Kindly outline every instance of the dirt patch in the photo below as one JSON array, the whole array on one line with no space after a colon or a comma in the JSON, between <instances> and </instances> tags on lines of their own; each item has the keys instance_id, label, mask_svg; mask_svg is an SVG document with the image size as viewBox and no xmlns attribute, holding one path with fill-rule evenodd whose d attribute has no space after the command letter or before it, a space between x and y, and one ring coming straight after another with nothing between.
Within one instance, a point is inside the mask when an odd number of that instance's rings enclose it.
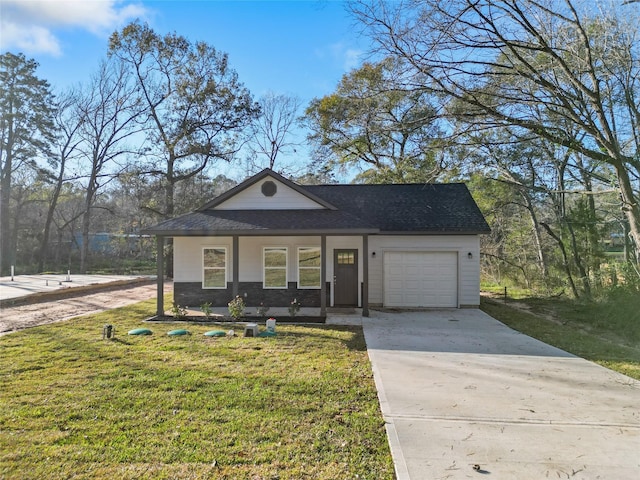
<instances>
[{"instance_id":1,"label":"dirt patch","mask_svg":"<svg viewBox=\"0 0 640 480\"><path fill-rule=\"evenodd\" d=\"M128 305L155 298L158 286L154 283L143 285L106 285L101 289L92 293L86 291L80 292L76 296L9 307L3 306L0 318L0 335L32 327L61 321L78 316L90 314ZM171 292L171 283L167 282L165 286L165 292Z\"/></svg>"}]
</instances>

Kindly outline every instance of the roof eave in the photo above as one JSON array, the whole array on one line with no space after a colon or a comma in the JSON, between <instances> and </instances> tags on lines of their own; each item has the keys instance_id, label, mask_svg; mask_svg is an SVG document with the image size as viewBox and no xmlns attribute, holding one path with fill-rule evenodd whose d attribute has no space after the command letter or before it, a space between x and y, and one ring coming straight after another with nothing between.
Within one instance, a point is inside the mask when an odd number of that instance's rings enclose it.
<instances>
[{"instance_id":1,"label":"roof eave","mask_svg":"<svg viewBox=\"0 0 640 480\"><path fill-rule=\"evenodd\" d=\"M228 230L143 230L141 233L149 235L172 237L190 237L213 236L307 236L330 235L334 236L341 235L372 235L379 234L381 230L374 228L360 228L340 229L260 229Z\"/></svg>"},{"instance_id":2,"label":"roof eave","mask_svg":"<svg viewBox=\"0 0 640 480\"><path fill-rule=\"evenodd\" d=\"M410 236L419 235L474 235L489 234L492 230L466 230L458 229L460 230L450 229L444 229L442 230L430 230L408 231L390 231L382 230L378 233L381 235L412 235Z\"/></svg>"}]
</instances>

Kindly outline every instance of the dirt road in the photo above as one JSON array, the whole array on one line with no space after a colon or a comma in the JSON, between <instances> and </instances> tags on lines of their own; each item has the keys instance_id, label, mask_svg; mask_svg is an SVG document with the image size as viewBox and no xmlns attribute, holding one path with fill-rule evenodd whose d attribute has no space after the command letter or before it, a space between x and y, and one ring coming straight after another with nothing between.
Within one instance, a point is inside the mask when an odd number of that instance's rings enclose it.
<instances>
[{"instance_id":1,"label":"dirt road","mask_svg":"<svg viewBox=\"0 0 640 480\"><path fill-rule=\"evenodd\" d=\"M154 283L129 287L125 286L116 290L97 291L93 293L84 293L78 296L51 301L5 308L0 311L0 336L19 330L40 325L62 321L74 317L98 312L131 304L150 299L156 297L157 287ZM168 282L165 286L165 292L172 286Z\"/></svg>"}]
</instances>

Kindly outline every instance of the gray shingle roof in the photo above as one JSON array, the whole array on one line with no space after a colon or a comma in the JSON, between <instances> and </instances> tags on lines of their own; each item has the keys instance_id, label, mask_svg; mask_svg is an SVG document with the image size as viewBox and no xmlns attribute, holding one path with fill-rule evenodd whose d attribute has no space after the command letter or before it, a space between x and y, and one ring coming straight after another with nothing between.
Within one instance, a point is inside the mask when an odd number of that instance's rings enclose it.
<instances>
[{"instance_id":1,"label":"gray shingle roof","mask_svg":"<svg viewBox=\"0 0 640 480\"><path fill-rule=\"evenodd\" d=\"M378 227L383 232L419 232L438 233L447 232L470 233L487 233L491 230L465 185L461 183L449 184L400 184L378 185L321 185L304 187L314 194L329 201L340 210L345 211Z\"/></svg>"},{"instance_id":2,"label":"gray shingle roof","mask_svg":"<svg viewBox=\"0 0 640 480\"><path fill-rule=\"evenodd\" d=\"M399 233L414 234L444 234L449 233L468 234L489 233L489 227L465 185L460 183L446 184L357 185L333 185L295 186L298 191L319 200L335 209L297 210L216 210L215 206L219 204L215 199L197 211L162 222L148 229L144 233L171 236L225 235L291 235ZM255 182L256 177L265 178L264 171L245 182L248 186ZM287 183L292 183L268 170L276 178ZM244 183L234 189L235 192L242 190Z\"/></svg>"},{"instance_id":3,"label":"gray shingle roof","mask_svg":"<svg viewBox=\"0 0 640 480\"><path fill-rule=\"evenodd\" d=\"M194 212L164 221L146 231L147 233L171 236L190 235L229 235L236 234L240 235L279 234L284 235L334 233L377 233L378 229L365 221L343 211L327 210L207 210Z\"/></svg>"}]
</instances>

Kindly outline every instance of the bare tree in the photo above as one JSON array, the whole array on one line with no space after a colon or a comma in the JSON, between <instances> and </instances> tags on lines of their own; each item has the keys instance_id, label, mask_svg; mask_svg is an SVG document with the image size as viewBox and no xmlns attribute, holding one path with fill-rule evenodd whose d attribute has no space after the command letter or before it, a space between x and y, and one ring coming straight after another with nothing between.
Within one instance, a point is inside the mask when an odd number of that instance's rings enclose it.
<instances>
[{"instance_id":1,"label":"bare tree","mask_svg":"<svg viewBox=\"0 0 640 480\"><path fill-rule=\"evenodd\" d=\"M293 139L293 128L295 127L302 101L297 97L269 92L258 100L260 108L260 116L254 121L253 128L249 145L252 152L257 156L268 158L268 168L274 169L278 155L294 153L299 143Z\"/></svg>"},{"instance_id":2,"label":"bare tree","mask_svg":"<svg viewBox=\"0 0 640 480\"><path fill-rule=\"evenodd\" d=\"M542 0L426 0L392 3L380 1L354 3L353 11L375 40L383 53L399 56L414 67L414 88L428 90L455 101L456 109L449 112L459 121L467 122L480 129L508 126L521 129L612 167L621 202L636 249L636 264L640 253L640 53L638 46L638 11L620 6L601 13L589 2ZM564 122L573 125L568 130Z\"/></svg>"},{"instance_id":3,"label":"bare tree","mask_svg":"<svg viewBox=\"0 0 640 480\"><path fill-rule=\"evenodd\" d=\"M112 179L119 168L115 161L132 152L126 141L142 130L137 120L143 112L135 95L136 91L128 77L128 72L121 63L117 62L103 62L98 72L93 78L87 90L77 105L77 115L80 120L80 134L83 140L81 148L88 167L86 185L85 206L82 224L82 240L80 262L80 272L86 272L92 209L94 209L97 196L101 188Z\"/></svg>"},{"instance_id":4,"label":"bare tree","mask_svg":"<svg viewBox=\"0 0 640 480\"><path fill-rule=\"evenodd\" d=\"M249 92L239 81L236 72L230 68L226 54L203 42L193 43L175 34L160 36L146 25L132 23L110 37L110 56L120 59L127 64L133 76L139 100L148 112L146 117L148 144L146 156L154 161L147 172L163 179L164 197L154 210L164 219L175 214L174 197L176 184L199 174L208 168L216 160L230 161L240 148L237 136L255 118L259 111Z\"/></svg>"},{"instance_id":5,"label":"bare tree","mask_svg":"<svg viewBox=\"0 0 640 480\"><path fill-rule=\"evenodd\" d=\"M49 200L38 256L37 271L42 272L47 258L50 235L55 212L67 174L66 170L69 162L78 155L78 148L81 141L79 131L82 124L82 118L78 116L75 108L78 100L76 92L70 90L61 96L58 101L55 122L57 134L53 149L57 162L56 171L51 176L53 187Z\"/></svg>"}]
</instances>

